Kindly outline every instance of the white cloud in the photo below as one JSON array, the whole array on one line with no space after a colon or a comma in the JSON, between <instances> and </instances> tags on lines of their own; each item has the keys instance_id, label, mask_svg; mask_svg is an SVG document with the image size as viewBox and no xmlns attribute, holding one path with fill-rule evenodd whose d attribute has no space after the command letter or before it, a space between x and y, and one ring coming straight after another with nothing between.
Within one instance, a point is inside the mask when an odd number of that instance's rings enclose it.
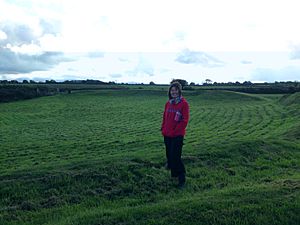
<instances>
[{"instance_id":1,"label":"white cloud","mask_svg":"<svg viewBox=\"0 0 300 225\"><path fill-rule=\"evenodd\" d=\"M7 39L7 36L5 32L1 30L0 31L0 41L3 40Z\"/></svg>"},{"instance_id":2,"label":"white cloud","mask_svg":"<svg viewBox=\"0 0 300 225\"><path fill-rule=\"evenodd\" d=\"M118 61L125 62L130 62L130 60L126 58L121 57L117 58L120 60Z\"/></svg>"},{"instance_id":3,"label":"white cloud","mask_svg":"<svg viewBox=\"0 0 300 225\"><path fill-rule=\"evenodd\" d=\"M41 46L39 46L35 44L25 44L18 46L13 46L9 44L8 46L7 44L7 48L14 52L15 53L19 53L23 54L34 55L43 53L43 52L40 47Z\"/></svg>"},{"instance_id":4,"label":"white cloud","mask_svg":"<svg viewBox=\"0 0 300 225\"><path fill-rule=\"evenodd\" d=\"M41 54L31 55L18 53L14 52L7 48L0 48L0 74L20 74L29 73L35 71L39 71L48 70L59 63L64 61L68 61L68 59L64 57L62 53L58 52L44 52Z\"/></svg>"},{"instance_id":5,"label":"white cloud","mask_svg":"<svg viewBox=\"0 0 300 225\"><path fill-rule=\"evenodd\" d=\"M109 76L112 78L118 78L122 77L122 74L110 74Z\"/></svg>"},{"instance_id":6,"label":"white cloud","mask_svg":"<svg viewBox=\"0 0 300 225\"><path fill-rule=\"evenodd\" d=\"M242 60L241 63L244 64L252 64L252 61L246 60Z\"/></svg>"},{"instance_id":7,"label":"white cloud","mask_svg":"<svg viewBox=\"0 0 300 225\"><path fill-rule=\"evenodd\" d=\"M86 74L95 78L99 76L109 78L109 74L123 74L118 80L132 79L131 74L146 83L150 79L156 83L167 82L175 75L179 74L196 82L206 76L217 81L231 80L236 77L248 79L255 68L271 68L277 71L278 69L293 66L297 63L300 57L298 44L289 45L300 42L300 29L297 29L300 18L298 0L266 0L262 1L258 0L247 1L233 0L224 1L220 0L203 1L199 0L155 0L151 1L139 0L129 0L125 1L115 0L106 1L80 0L48 0L42 1L38 0L18 1L0 0L0 47L9 49L16 54L36 56L48 52L60 52L77 59L77 62L65 62L49 66L49 75L72 72L71 76ZM84 60L82 56L96 56L100 57L86 57ZM74 71L68 71L67 68L74 68ZM142 59L138 59L140 55L144 55ZM265 59L265 53L270 53ZM281 56L276 59L280 52Z\"/></svg>"},{"instance_id":8,"label":"white cloud","mask_svg":"<svg viewBox=\"0 0 300 225\"><path fill-rule=\"evenodd\" d=\"M291 50L292 50L290 54L290 58L293 59L300 59L300 44L298 45L291 45Z\"/></svg>"},{"instance_id":9,"label":"white cloud","mask_svg":"<svg viewBox=\"0 0 300 225\"><path fill-rule=\"evenodd\" d=\"M180 48L186 47L198 51L280 51L288 49L288 41L298 41L300 37L300 32L297 28L300 17L297 9L298 2L294 0L278 1L260 1L256 0L248 1L229 0L225 1L214 0L208 1L191 0L183 1L178 0L150 1L135 0L121 1L116 0L106 1L95 1L89 0L81 1L59 0L45 1L30 0L26 2L16 1L12 4L2 0L0 4L1 12L0 21L6 20L21 21L34 27L35 32L41 29L41 24L45 25L55 33L61 30L59 39L61 49L54 49L58 51L90 51L94 49L102 51L125 52L135 51L152 52L161 52L176 51ZM184 46L176 44L172 45L165 45L164 41L175 35L177 41L184 41Z\"/></svg>"},{"instance_id":10,"label":"white cloud","mask_svg":"<svg viewBox=\"0 0 300 225\"><path fill-rule=\"evenodd\" d=\"M183 49L178 55L176 59L178 62L186 64L193 64L200 65L204 67L217 67L224 66L224 62L204 52L196 51L192 51L188 49Z\"/></svg>"},{"instance_id":11,"label":"white cloud","mask_svg":"<svg viewBox=\"0 0 300 225\"><path fill-rule=\"evenodd\" d=\"M94 58L100 58L104 57L104 53L103 52L99 52L95 51L93 52L89 52L87 55L87 57Z\"/></svg>"},{"instance_id":12,"label":"white cloud","mask_svg":"<svg viewBox=\"0 0 300 225\"><path fill-rule=\"evenodd\" d=\"M30 73L34 71L39 71L48 70L52 68L61 62L67 61L71 60L64 56L63 52L55 51L45 51L40 44L40 40L42 33L39 34L32 29L29 25L25 24L8 21L0 22L0 29L2 30L2 34L3 38L0 39L0 74L9 74Z\"/></svg>"},{"instance_id":13,"label":"white cloud","mask_svg":"<svg viewBox=\"0 0 300 225\"><path fill-rule=\"evenodd\" d=\"M153 76L154 74L154 69L152 65L148 62L144 56L140 55L138 61L138 62L134 68L132 70L126 71L127 74L131 76L143 75L147 74L145 75Z\"/></svg>"}]
</instances>

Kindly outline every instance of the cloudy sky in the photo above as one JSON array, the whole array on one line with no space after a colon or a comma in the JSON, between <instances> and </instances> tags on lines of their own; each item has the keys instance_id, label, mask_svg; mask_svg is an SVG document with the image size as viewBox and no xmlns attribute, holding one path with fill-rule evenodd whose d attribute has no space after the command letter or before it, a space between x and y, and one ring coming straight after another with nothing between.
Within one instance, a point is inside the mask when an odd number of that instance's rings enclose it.
<instances>
[{"instance_id":1,"label":"cloudy sky","mask_svg":"<svg viewBox=\"0 0 300 225\"><path fill-rule=\"evenodd\" d=\"M78 79L98 79L103 81L157 83L169 83L172 78L185 79L189 82L201 83L206 79L219 82L238 81L268 82L294 80L300 80L300 4L298 0L212 0L208 1L192 0L93 0L0 0L0 79L33 79L38 80L53 79L57 80Z\"/></svg>"}]
</instances>

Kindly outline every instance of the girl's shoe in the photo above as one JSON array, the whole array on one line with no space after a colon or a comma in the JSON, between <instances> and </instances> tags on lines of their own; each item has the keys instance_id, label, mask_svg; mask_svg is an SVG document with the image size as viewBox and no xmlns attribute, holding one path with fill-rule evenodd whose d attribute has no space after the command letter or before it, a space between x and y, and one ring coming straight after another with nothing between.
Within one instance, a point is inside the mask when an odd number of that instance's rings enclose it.
<instances>
[{"instance_id":1,"label":"girl's shoe","mask_svg":"<svg viewBox=\"0 0 300 225\"><path fill-rule=\"evenodd\" d=\"M182 189L185 185L186 178L185 177L185 173L181 173L178 177L178 188Z\"/></svg>"}]
</instances>

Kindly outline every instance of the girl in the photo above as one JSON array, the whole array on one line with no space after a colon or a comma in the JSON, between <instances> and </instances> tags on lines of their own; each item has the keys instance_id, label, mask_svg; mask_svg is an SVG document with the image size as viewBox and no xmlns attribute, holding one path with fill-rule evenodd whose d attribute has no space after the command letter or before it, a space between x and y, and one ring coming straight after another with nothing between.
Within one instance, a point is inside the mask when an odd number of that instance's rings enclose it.
<instances>
[{"instance_id":1,"label":"girl","mask_svg":"<svg viewBox=\"0 0 300 225\"><path fill-rule=\"evenodd\" d=\"M171 177L178 177L178 187L180 188L184 187L185 183L185 168L181 158L183 142L184 137L185 133L185 129L188 123L189 117L189 107L188 103L182 95L182 88L180 82L174 82L170 85L168 93L169 99L167 102L166 101L161 128L162 135L164 136L164 141L166 148L166 155L167 159L166 168L171 169Z\"/></svg>"}]
</instances>

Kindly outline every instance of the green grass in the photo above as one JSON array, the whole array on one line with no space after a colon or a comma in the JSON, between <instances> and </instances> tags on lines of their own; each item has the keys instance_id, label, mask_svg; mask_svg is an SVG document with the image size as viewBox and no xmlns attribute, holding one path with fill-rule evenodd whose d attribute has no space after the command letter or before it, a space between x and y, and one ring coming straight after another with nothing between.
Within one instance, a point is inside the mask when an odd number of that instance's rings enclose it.
<instances>
[{"instance_id":1,"label":"green grass","mask_svg":"<svg viewBox=\"0 0 300 225\"><path fill-rule=\"evenodd\" d=\"M171 180L169 171L164 170L165 150L160 130L163 108L167 99L166 90L127 89L129 90L109 90L77 91L69 95L65 94L0 104L0 224L249 224L296 224L300 222L299 212L300 208L300 142L299 93L288 95L257 95L225 91L185 91L184 95L190 104L190 120L184 141L183 158L187 172L187 187L183 190L177 190L175 181Z\"/></svg>"}]
</instances>

